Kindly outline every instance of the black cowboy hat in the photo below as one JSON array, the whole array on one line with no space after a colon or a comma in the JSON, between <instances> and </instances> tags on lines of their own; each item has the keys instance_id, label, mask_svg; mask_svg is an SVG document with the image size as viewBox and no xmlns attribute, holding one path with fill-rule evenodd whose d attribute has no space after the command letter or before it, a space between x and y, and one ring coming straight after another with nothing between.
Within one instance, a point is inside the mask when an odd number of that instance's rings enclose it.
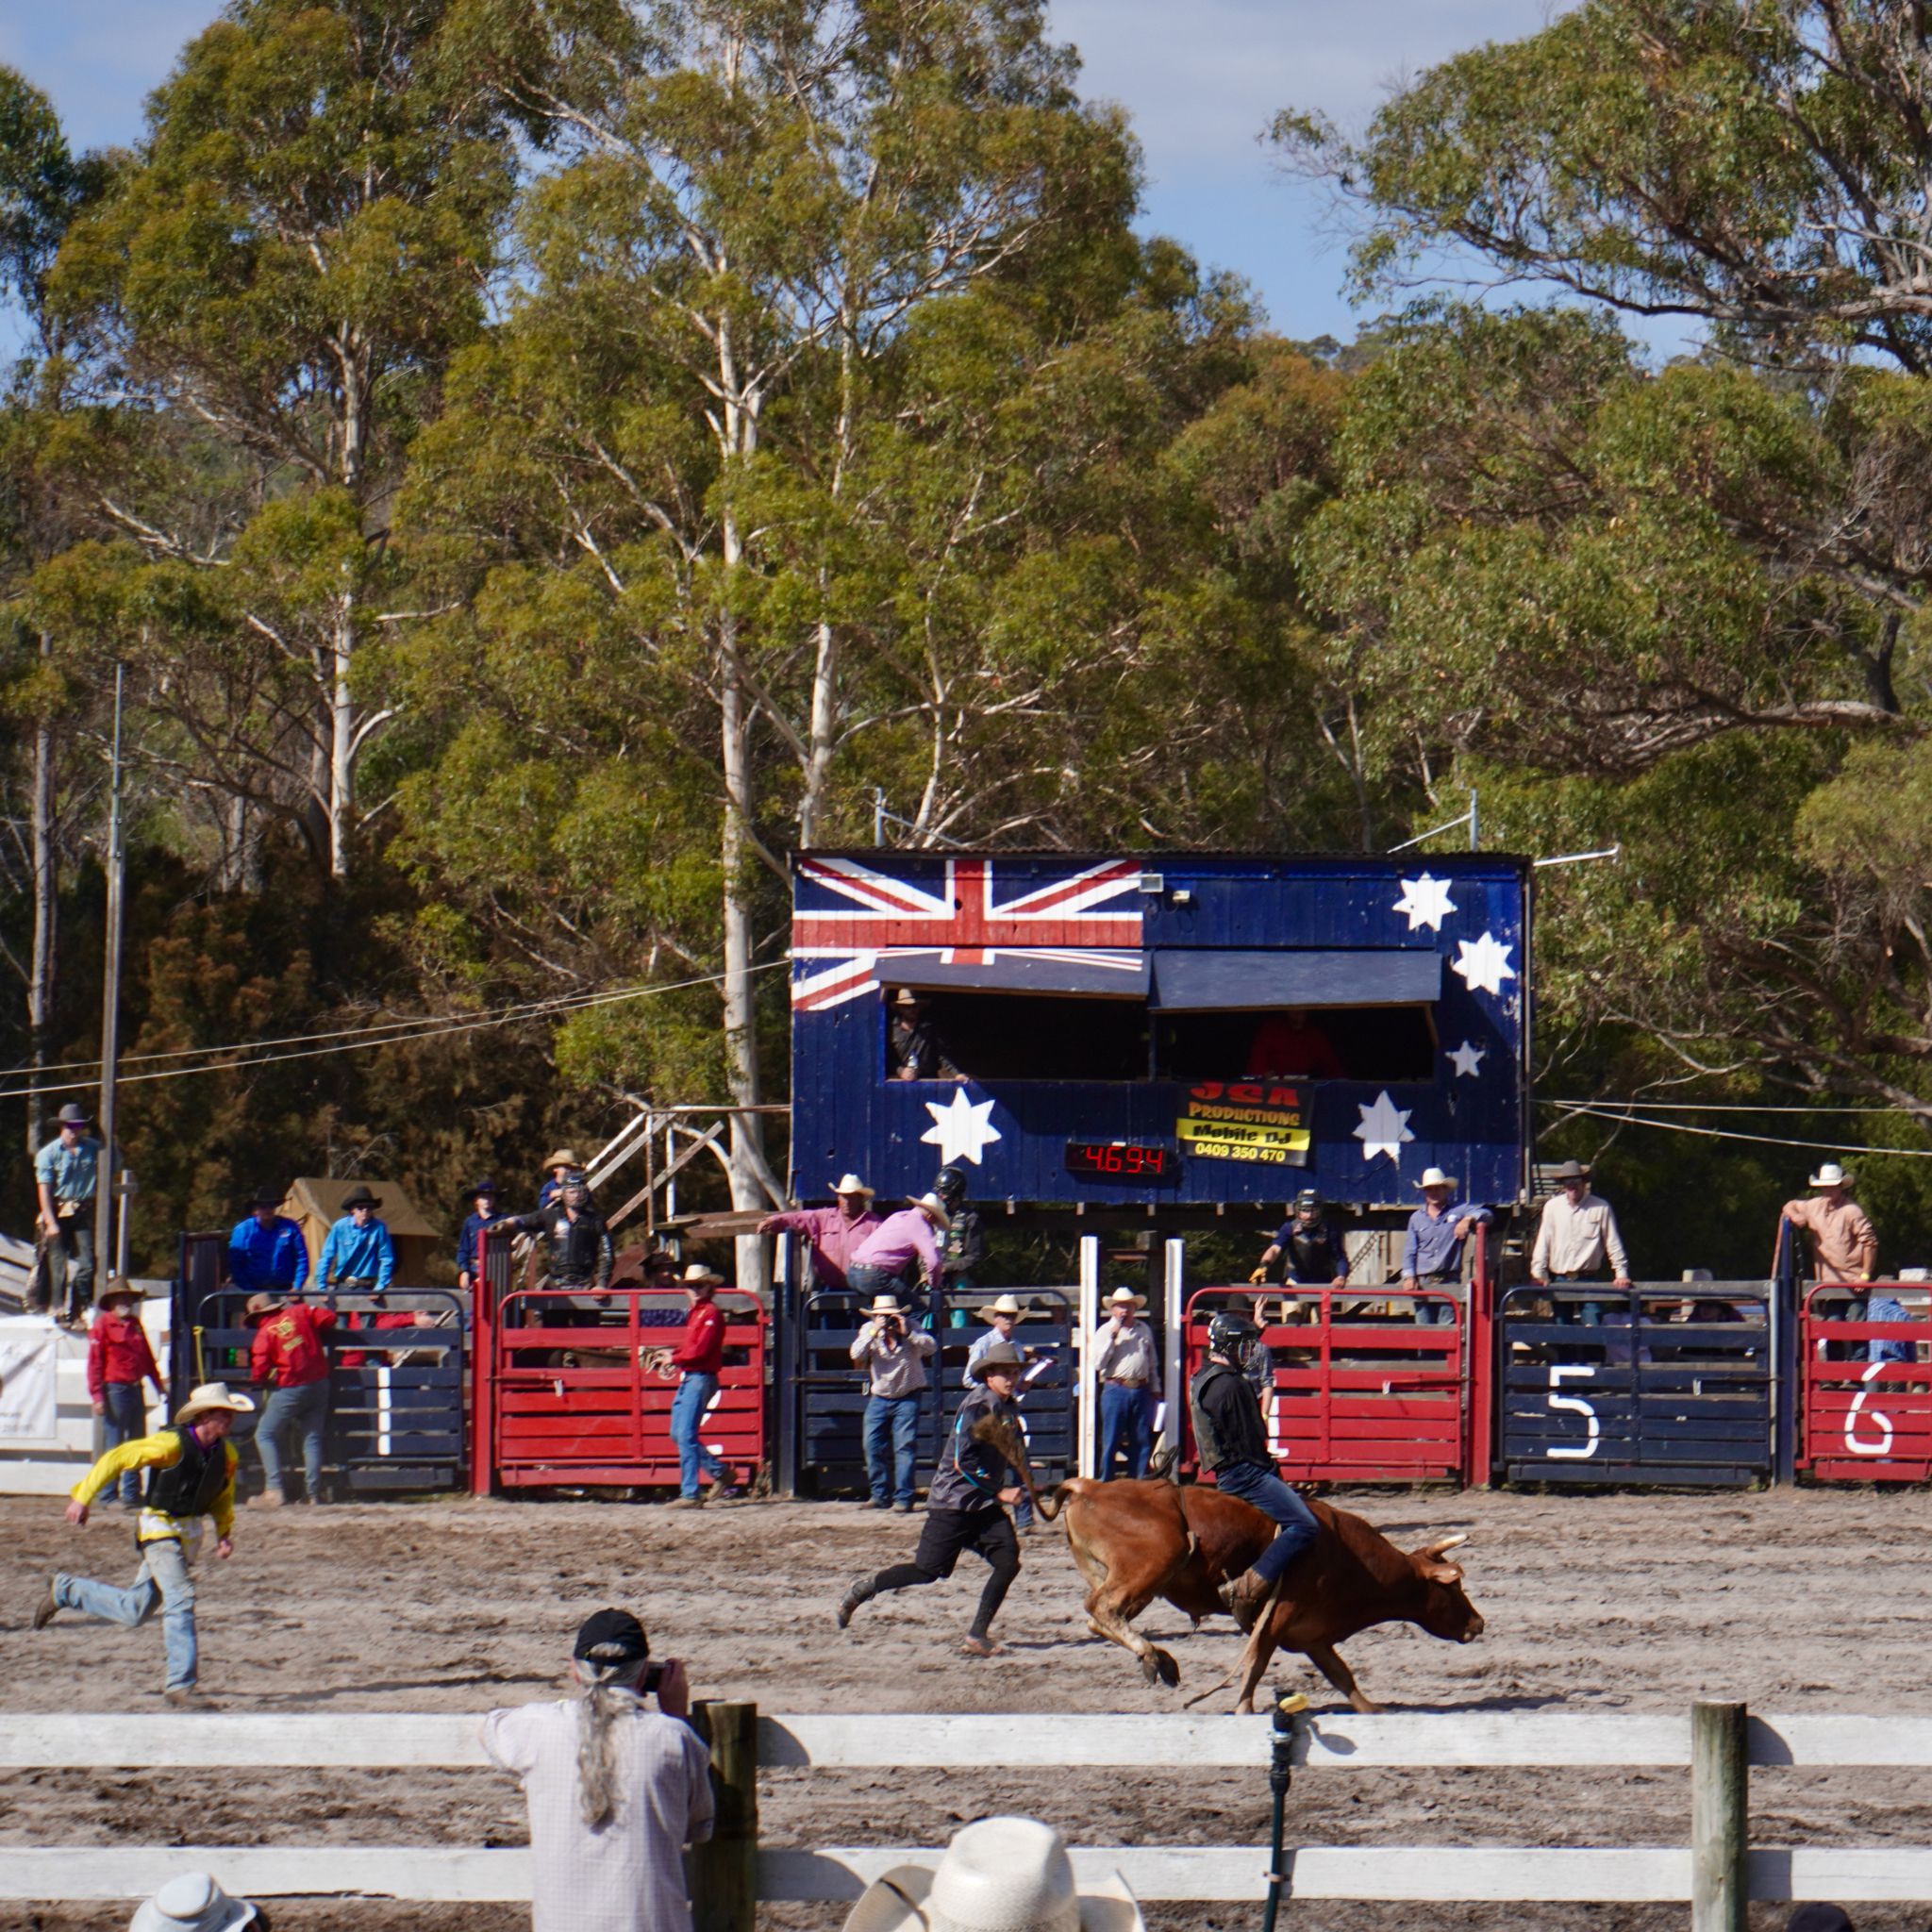
<instances>
[{"instance_id":1,"label":"black cowboy hat","mask_svg":"<svg viewBox=\"0 0 1932 1932\"><path fill-rule=\"evenodd\" d=\"M359 1207L378 1208L382 1202L366 1186L358 1184L342 1197L341 1206L345 1210Z\"/></svg>"}]
</instances>

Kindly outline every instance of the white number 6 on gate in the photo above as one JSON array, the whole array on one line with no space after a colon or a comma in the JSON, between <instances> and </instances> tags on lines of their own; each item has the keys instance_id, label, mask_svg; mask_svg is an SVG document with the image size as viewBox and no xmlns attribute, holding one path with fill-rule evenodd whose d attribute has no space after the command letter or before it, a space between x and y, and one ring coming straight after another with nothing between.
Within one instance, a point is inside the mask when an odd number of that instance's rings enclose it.
<instances>
[{"instance_id":1,"label":"white number 6 on gate","mask_svg":"<svg viewBox=\"0 0 1932 1932\"><path fill-rule=\"evenodd\" d=\"M1595 1454L1600 1442L1601 1431L1599 1419L1593 1407L1582 1397L1558 1393L1564 1379L1592 1380L1596 1372L1592 1365L1565 1365L1552 1364L1549 1373L1550 1391L1546 1402L1549 1411L1579 1414L1586 1419L1587 1440L1580 1445L1552 1445L1546 1452L1547 1459L1588 1459Z\"/></svg>"}]
</instances>

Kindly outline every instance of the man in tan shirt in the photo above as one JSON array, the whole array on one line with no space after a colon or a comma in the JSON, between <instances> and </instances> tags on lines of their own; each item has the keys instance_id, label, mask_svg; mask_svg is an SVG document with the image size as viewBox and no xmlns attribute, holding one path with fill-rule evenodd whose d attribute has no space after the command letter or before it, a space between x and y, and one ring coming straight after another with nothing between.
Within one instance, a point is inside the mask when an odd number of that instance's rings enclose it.
<instances>
[{"instance_id":1,"label":"man in tan shirt","mask_svg":"<svg viewBox=\"0 0 1932 1932\"><path fill-rule=\"evenodd\" d=\"M1561 1163L1553 1175L1560 1190L1544 1204L1530 1264L1531 1280L1539 1287L1557 1283L1603 1280L1607 1268L1614 1290L1626 1292L1630 1288L1628 1261L1613 1209L1605 1199L1589 1189L1590 1169L1573 1160ZM1557 1300L1554 1319L1589 1326L1601 1324L1602 1304L1593 1300L1578 1304Z\"/></svg>"},{"instance_id":2,"label":"man in tan shirt","mask_svg":"<svg viewBox=\"0 0 1932 1932\"><path fill-rule=\"evenodd\" d=\"M1865 1212L1850 1198L1851 1179L1838 1163L1826 1161L1809 1180L1811 1198L1788 1202L1782 1212L1787 1223L1811 1235L1816 1280L1823 1282L1870 1282L1876 1276L1876 1235Z\"/></svg>"}]
</instances>

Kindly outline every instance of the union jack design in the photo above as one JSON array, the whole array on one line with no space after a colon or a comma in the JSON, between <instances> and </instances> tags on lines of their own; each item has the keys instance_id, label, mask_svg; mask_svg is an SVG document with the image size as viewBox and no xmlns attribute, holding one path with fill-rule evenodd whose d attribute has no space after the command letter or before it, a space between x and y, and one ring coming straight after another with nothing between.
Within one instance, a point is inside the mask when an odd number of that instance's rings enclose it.
<instances>
[{"instance_id":1,"label":"union jack design","mask_svg":"<svg viewBox=\"0 0 1932 1932\"><path fill-rule=\"evenodd\" d=\"M1042 882L1039 859L1013 864L1014 885L1005 885L994 858L946 858L942 876L924 886L841 857L812 856L798 859L796 903L792 924L793 1008L817 1011L877 991L881 959L986 966L1005 961L1053 960L1128 974L1141 971L1142 920L1137 897L1141 867L1134 860L1115 860L1080 868Z\"/></svg>"}]
</instances>

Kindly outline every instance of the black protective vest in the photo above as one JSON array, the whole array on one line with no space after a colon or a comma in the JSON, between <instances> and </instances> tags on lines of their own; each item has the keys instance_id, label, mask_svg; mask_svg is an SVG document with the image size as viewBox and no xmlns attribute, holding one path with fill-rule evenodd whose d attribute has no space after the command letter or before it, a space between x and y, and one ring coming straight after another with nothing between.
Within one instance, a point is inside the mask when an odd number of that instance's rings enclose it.
<instances>
[{"instance_id":1,"label":"black protective vest","mask_svg":"<svg viewBox=\"0 0 1932 1932\"><path fill-rule=\"evenodd\" d=\"M1288 1280L1305 1285L1325 1285L1346 1271L1341 1241L1338 1233L1330 1224L1319 1222L1310 1230L1295 1226L1288 1241Z\"/></svg>"},{"instance_id":2,"label":"black protective vest","mask_svg":"<svg viewBox=\"0 0 1932 1932\"><path fill-rule=\"evenodd\" d=\"M1237 1462L1257 1462L1273 1467L1257 1396L1250 1382L1229 1364L1211 1360L1194 1377L1190 1389L1191 1416L1201 1463L1212 1473Z\"/></svg>"},{"instance_id":3,"label":"black protective vest","mask_svg":"<svg viewBox=\"0 0 1932 1932\"><path fill-rule=\"evenodd\" d=\"M192 1426L173 1425L169 1431L181 1442L181 1454L175 1463L168 1468L151 1467L147 1473L146 1507L182 1521L207 1514L228 1482L225 1440L220 1440L204 1448Z\"/></svg>"}]
</instances>

